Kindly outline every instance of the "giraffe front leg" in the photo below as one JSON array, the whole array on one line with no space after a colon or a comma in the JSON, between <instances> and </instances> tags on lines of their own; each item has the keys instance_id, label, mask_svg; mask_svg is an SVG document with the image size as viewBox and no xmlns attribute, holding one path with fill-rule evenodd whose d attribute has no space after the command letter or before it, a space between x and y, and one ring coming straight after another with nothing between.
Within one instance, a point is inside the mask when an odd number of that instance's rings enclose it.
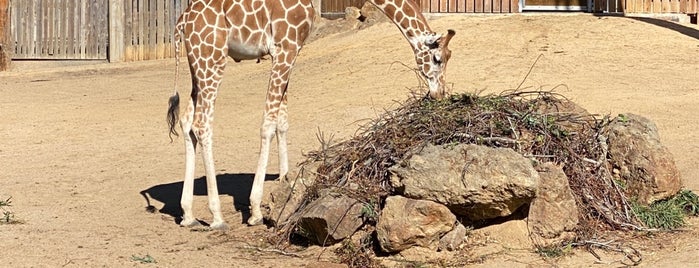
<instances>
[{"instance_id":1,"label":"giraffe front leg","mask_svg":"<svg viewBox=\"0 0 699 268\"><path fill-rule=\"evenodd\" d=\"M248 220L248 225L254 225L261 224L263 219L260 208L262 198L264 189L263 189L270 148L271 141L275 134L279 134L278 138L280 163L280 176L284 176L288 170L288 162L286 142L286 133L288 129L286 106L286 92L292 67L298 54L299 48L286 42L276 44L276 48L273 54L273 63L268 90L266 97L266 104L263 124L261 130L261 144L258 165L250 195L251 212L251 216Z\"/></svg>"},{"instance_id":2,"label":"giraffe front leg","mask_svg":"<svg viewBox=\"0 0 699 268\"><path fill-rule=\"evenodd\" d=\"M251 215L247 222L250 226L258 225L263 223L263 218L260 207L263 194L263 189L271 142L277 128L276 119L270 118L272 116L268 113L265 113L265 118L261 130L261 137L260 154L256 171L250 195Z\"/></svg>"},{"instance_id":3,"label":"giraffe front leg","mask_svg":"<svg viewBox=\"0 0 699 268\"><path fill-rule=\"evenodd\" d=\"M213 220L209 227L218 230L228 230L228 226L225 222L222 215L220 201L213 156L213 150L212 146L213 142L213 124L214 98L210 98L202 101L200 106L197 106L197 111L195 115L195 121L193 127L194 132L201 146L203 161L205 167L207 191L209 209L213 216Z\"/></svg>"}]
</instances>

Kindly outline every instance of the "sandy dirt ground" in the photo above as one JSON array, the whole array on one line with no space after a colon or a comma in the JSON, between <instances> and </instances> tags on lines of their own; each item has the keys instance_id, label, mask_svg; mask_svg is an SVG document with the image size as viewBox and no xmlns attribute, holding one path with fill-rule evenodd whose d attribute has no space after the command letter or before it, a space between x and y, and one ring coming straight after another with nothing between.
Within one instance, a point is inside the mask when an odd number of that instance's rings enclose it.
<instances>
[{"instance_id":1,"label":"sandy dirt ground","mask_svg":"<svg viewBox=\"0 0 699 268\"><path fill-rule=\"evenodd\" d=\"M22 224L0 225L0 267L116 267L143 266L137 259L150 256L162 267L301 267L319 260L333 260L332 251L313 247L301 252L302 258L255 250L266 245L263 238L268 231L265 226L247 227L243 223L250 184L258 158L259 132L270 61L229 63L217 103L215 127L215 156L222 197L224 215L232 229L228 233L198 232L179 227L170 213L148 213L142 191L152 194L151 204L162 211L178 207L185 150L180 139L169 142L165 120L168 98L172 93L175 65L173 60L53 67L48 63L16 63L13 70L0 75L0 198L12 197L13 211ZM449 16L429 18L433 29L444 32L450 27L458 32L450 44L453 51L447 78L454 92L496 93L518 87L537 58L541 56L520 88L529 90L556 90L595 114L638 113L657 123L662 140L673 154L687 189L699 191L699 28L695 25L680 25L657 20L594 16L587 14L534 14L487 16ZM333 134L336 140L348 138L367 120L405 100L418 83L412 71L401 65L414 66L414 59L409 46L392 23L382 23L364 29L329 35L307 44L297 62L289 89L290 117L289 151L291 166L303 159L302 153L319 148L315 133ZM636 240L644 257L642 267L689 267L699 265L696 227L690 225L686 231ZM507 248L487 257L480 266L538 267L543 266L586 267L620 267L620 255L612 255L598 263L590 253L580 250L557 260L543 260L529 249ZM197 188L194 213L203 221L211 220L202 186ZM179 90L186 96L189 76L183 67ZM277 174L276 151L272 152L268 173ZM204 174L199 160L196 178Z\"/></svg>"}]
</instances>

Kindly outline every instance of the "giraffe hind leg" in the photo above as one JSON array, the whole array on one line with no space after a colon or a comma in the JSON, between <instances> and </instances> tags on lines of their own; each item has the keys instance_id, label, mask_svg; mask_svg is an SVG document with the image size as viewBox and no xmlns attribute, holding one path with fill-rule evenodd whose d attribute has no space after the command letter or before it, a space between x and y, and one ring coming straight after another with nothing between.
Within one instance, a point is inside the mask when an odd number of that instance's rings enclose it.
<instances>
[{"instance_id":1,"label":"giraffe hind leg","mask_svg":"<svg viewBox=\"0 0 699 268\"><path fill-rule=\"evenodd\" d=\"M279 168L279 178L284 179L288 171L288 158L287 139L287 135L289 127L288 121L287 106L287 98L284 92L280 106L277 125L276 130L277 144L278 148Z\"/></svg>"},{"instance_id":2,"label":"giraffe hind leg","mask_svg":"<svg viewBox=\"0 0 699 268\"><path fill-rule=\"evenodd\" d=\"M229 229L223 218L221 208L213 155L213 131L214 111L215 95L209 92L215 92L218 88L224 64L218 64L214 66L215 71L211 72L205 77L198 77L199 83L198 87L202 89L197 94L198 101L194 111L193 121L191 125L193 133L200 145L206 176L207 193L209 209L213 216L213 220L209 227L218 230L227 230Z\"/></svg>"},{"instance_id":3,"label":"giraffe hind leg","mask_svg":"<svg viewBox=\"0 0 699 268\"><path fill-rule=\"evenodd\" d=\"M179 225L186 227L192 227L200 225L199 221L194 217L192 210L194 183L195 159L197 140L191 129L192 125L194 108L193 102L196 100L191 100L188 104L185 112L180 122L183 131L185 150L185 171L183 187L180 204L183 210L182 220Z\"/></svg>"}]
</instances>

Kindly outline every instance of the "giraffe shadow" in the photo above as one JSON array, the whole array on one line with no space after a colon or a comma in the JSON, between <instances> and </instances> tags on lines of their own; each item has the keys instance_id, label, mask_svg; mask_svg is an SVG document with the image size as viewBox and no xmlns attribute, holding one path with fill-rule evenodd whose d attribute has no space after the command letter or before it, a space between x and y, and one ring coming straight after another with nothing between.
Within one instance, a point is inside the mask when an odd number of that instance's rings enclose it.
<instances>
[{"instance_id":1,"label":"giraffe shadow","mask_svg":"<svg viewBox=\"0 0 699 268\"><path fill-rule=\"evenodd\" d=\"M144 198L146 202L146 210L153 213L157 211L171 216L175 219L175 223L179 224L182 219L183 211L180 204L183 186L183 181L156 185L142 191L140 193ZM249 205L249 198L254 178L254 174L247 173L231 174L226 174L220 174L216 176L219 195L229 196L233 198L233 205L235 210L241 212L243 217L244 224L250 216ZM201 177L194 180L194 196L207 196L206 177ZM151 198L163 203L163 207L158 209L151 204ZM271 174L266 174L265 181L277 179L278 175ZM225 199L221 203L224 211L228 208L222 204L229 204Z\"/></svg>"}]
</instances>

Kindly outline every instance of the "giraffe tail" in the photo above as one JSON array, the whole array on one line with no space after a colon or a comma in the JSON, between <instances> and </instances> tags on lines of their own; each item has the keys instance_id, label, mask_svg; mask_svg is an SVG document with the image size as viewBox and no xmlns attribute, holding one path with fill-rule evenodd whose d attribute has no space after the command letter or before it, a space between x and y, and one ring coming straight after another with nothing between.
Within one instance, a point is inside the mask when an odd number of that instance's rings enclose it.
<instances>
[{"instance_id":1,"label":"giraffe tail","mask_svg":"<svg viewBox=\"0 0 699 268\"><path fill-rule=\"evenodd\" d=\"M179 95L177 92L172 96L168 100L169 105L167 115L167 120L169 127L169 137L172 143L173 139L172 136L179 136L179 135L176 129L176 125L179 120Z\"/></svg>"},{"instance_id":2,"label":"giraffe tail","mask_svg":"<svg viewBox=\"0 0 699 268\"><path fill-rule=\"evenodd\" d=\"M180 57L182 29L184 20L183 21L184 15L182 15L178 20L174 31L173 40L175 48L175 59L176 65L174 85L174 91L173 95L169 98L168 103L167 121L169 126L169 137L172 143L172 136L179 136L176 129L176 125L179 120L179 105L180 103L179 94L177 90L178 86L179 74Z\"/></svg>"}]
</instances>

